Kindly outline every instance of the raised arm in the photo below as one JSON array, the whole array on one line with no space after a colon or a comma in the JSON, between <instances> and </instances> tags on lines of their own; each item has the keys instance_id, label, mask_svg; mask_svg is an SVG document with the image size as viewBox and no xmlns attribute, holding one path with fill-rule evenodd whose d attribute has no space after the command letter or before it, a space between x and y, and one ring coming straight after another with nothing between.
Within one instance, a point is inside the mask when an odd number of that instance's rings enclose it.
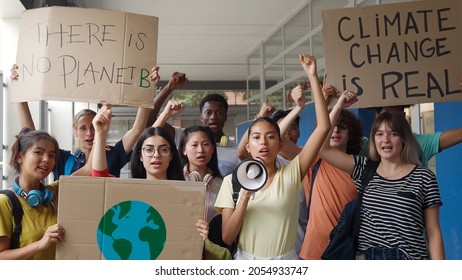
<instances>
[{"instance_id":1,"label":"raised arm","mask_svg":"<svg viewBox=\"0 0 462 280\"><path fill-rule=\"evenodd\" d=\"M283 156L284 158L288 159L292 159L297 156L300 152L302 148L291 141L290 141L283 137L284 144L282 149L279 154ZM323 95L329 110L329 105L332 99L338 100L338 91L335 87L328 85L324 84L322 88ZM281 131L281 135L285 135L285 134L290 128L292 124L296 117L296 115L291 116L287 115L284 119L285 121L287 118L287 123L286 121L279 123ZM308 88L305 83L305 89ZM334 107L332 105L330 108ZM299 111L298 115L301 113Z\"/></svg>"},{"instance_id":2,"label":"raised arm","mask_svg":"<svg viewBox=\"0 0 462 280\"><path fill-rule=\"evenodd\" d=\"M325 98L328 109L329 110L331 110L335 104L339 97L340 93L335 87L327 83L327 73L325 73L324 76L322 89L324 98Z\"/></svg>"},{"instance_id":3,"label":"raised arm","mask_svg":"<svg viewBox=\"0 0 462 280\"><path fill-rule=\"evenodd\" d=\"M305 176L308 170L318 153L331 127L331 122L330 124L326 103L322 91L320 83L317 76L317 69L315 57L303 54L299 56L303 68L310 82L315 106L317 125L309 138L303 147L299 154L300 160L300 175L302 179ZM300 99L298 102L302 102Z\"/></svg>"},{"instance_id":4,"label":"raised arm","mask_svg":"<svg viewBox=\"0 0 462 280\"><path fill-rule=\"evenodd\" d=\"M286 135L293 123L296 119L303 109L306 103L306 99L304 95L303 90L307 90L307 85L305 84L297 87L291 90L289 94L290 98L296 102L296 106L291 110L287 116L283 118L279 124L281 135L282 136ZM291 160L297 156L300 152L302 148L298 146L293 142L289 140L285 137L281 137L284 142L282 150L278 153L283 156L287 159Z\"/></svg>"},{"instance_id":5,"label":"raised arm","mask_svg":"<svg viewBox=\"0 0 462 280\"><path fill-rule=\"evenodd\" d=\"M92 170L93 156L94 148L92 148L88 157L88 158L83 166L72 173L70 176L92 176Z\"/></svg>"},{"instance_id":6,"label":"raised arm","mask_svg":"<svg viewBox=\"0 0 462 280\"><path fill-rule=\"evenodd\" d=\"M281 136L286 135L290 128L293 123L304 108L305 107L306 99L303 91L307 89L307 85L299 85L290 91L289 95L296 104L296 106L283 118L279 124Z\"/></svg>"},{"instance_id":7,"label":"raised arm","mask_svg":"<svg viewBox=\"0 0 462 280\"><path fill-rule=\"evenodd\" d=\"M169 119L174 116L181 113L185 108L184 104L181 101L169 100L163 111L158 117L157 119L152 126L155 127L164 127Z\"/></svg>"},{"instance_id":8,"label":"raised arm","mask_svg":"<svg viewBox=\"0 0 462 280\"><path fill-rule=\"evenodd\" d=\"M182 88L188 81L185 73L175 72L172 75L172 76L166 86L164 86L154 99L153 104L153 109L150 113L146 126L147 127L153 126L153 125L156 120L161 107L165 102L170 95L174 90ZM155 69L153 67L153 72Z\"/></svg>"},{"instance_id":9,"label":"raised arm","mask_svg":"<svg viewBox=\"0 0 462 280\"><path fill-rule=\"evenodd\" d=\"M354 160L354 156L346 153L330 146L330 140L333 130L335 127L341 111L357 101L356 93L345 91L339 98L331 111L329 115L332 128L324 142L324 143L319 152L320 157L328 162L334 166L348 173L348 174L352 174L355 164Z\"/></svg>"},{"instance_id":10,"label":"raised arm","mask_svg":"<svg viewBox=\"0 0 462 280\"><path fill-rule=\"evenodd\" d=\"M23 128L27 127L35 130L35 126L31 115L29 107L27 102L18 102L17 105L17 110L18 118L20 123L20 127ZM17 81L19 76L18 69L18 65L14 64L10 70L11 74L10 76L11 82Z\"/></svg>"},{"instance_id":11,"label":"raised arm","mask_svg":"<svg viewBox=\"0 0 462 280\"><path fill-rule=\"evenodd\" d=\"M138 138L145 129L150 115L153 111L153 109L140 107L137 112L136 116L135 121L131 129L126 132L122 139L123 146L126 154L130 153ZM150 73L149 78L152 82L157 83L161 77L158 75L159 68L158 66L152 68Z\"/></svg>"},{"instance_id":12,"label":"raised arm","mask_svg":"<svg viewBox=\"0 0 462 280\"><path fill-rule=\"evenodd\" d=\"M458 128L452 129L444 131L441 134L439 142L439 150L440 152L447 148L449 148L453 146L462 142L462 126Z\"/></svg>"},{"instance_id":13,"label":"raised arm","mask_svg":"<svg viewBox=\"0 0 462 280\"><path fill-rule=\"evenodd\" d=\"M17 105L17 109L18 119L20 123L20 127L23 128L27 127L35 130L36 129L31 115L29 107L27 102L18 102Z\"/></svg>"},{"instance_id":14,"label":"raised arm","mask_svg":"<svg viewBox=\"0 0 462 280\"><path fill-rule=\"evenodd\" d=\"M237 154L239 159L242 160L252 157L247 153L247 150L245 146L248 141L248 130L246 130L239 142L237 150ZM275 107L269 102L264 102L261 107L259 113L254 117L257 118L263 117L267 117L269 116L275 112Z\"/></svg>"},{"instance_id":15,"label":"raised arm","mask_svg":"<svg viewBox=\"0 0 462 280\"><path fill-rule=\"evenodd\" d=\"M106 147L106 140L109 129L112 117L111 104L104 104L100 109L94 118L92 122L95 130L95 135L93 143L92 154L92 169L96 171L103 171L107 170Z\"/></svg>"},{"instance_id":16,"label":"raised arm","mask_svg":"<svg viewBox=\"0 0 462 280\"><path fill-rule=\"evenodd\" d=\"M149 114L152 109L148 108L139 107L136 116L135 121L131 129L126 132L122 139L123 146L126 154L130 153L138 138L145 129Z\"/></svg>"}]
</instances>

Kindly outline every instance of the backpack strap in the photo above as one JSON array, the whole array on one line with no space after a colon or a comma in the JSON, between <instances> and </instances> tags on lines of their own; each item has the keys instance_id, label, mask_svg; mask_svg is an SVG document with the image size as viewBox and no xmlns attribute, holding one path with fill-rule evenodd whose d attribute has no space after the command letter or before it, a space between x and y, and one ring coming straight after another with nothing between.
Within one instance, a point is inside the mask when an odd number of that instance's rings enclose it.
<instances>
[{"instance_id":1,"label":"backpack strap","mask_svg":"<svg viewBox=\"0 0 462 280\"><path fill-rule=\"evenodd\" d=\"M370 181L373 177L379 164L379 162L377 162L373 161L368 158L366 162L366 164L361 174L361 185L363 186L363 190L359 195L358 201L359 201L357 208L358 206L358 208L355 214L354 226L353 229L354 239L354 243L357 244L359 235L360 223L360 218L362 201L364 192Z\"/></svg>"},{"instance_id":2,"label":"backpack strap","mask_svg":"<svg viewBox=\"0 0 462 280\"><path fill-rule=\"evenodd\" d=\"M364 169L361 174L361 183L363 187L363 192L373 177L379 164L379 162L376 162L369 159L368 158ZM359 194L362 195L362 194L363 193Z\"/></svg>"},{"instance_id":3,"label":"backpack strap","mask_svg":"<svg viewBox=\"0 0 462 280\"><path fill-rule=\"evenodd\" d=\"M64 174L62 175L70 175L75 162L75 158L76 158L74 154L70 153L68 157L67 158L64 169Z\"/></svg>"},{"instance_id":4,"label":"backpack strap","mask_svg":"<svg viewBox=\"0 0 462 280\"><path fill-rule=\"evenodd\" d=\"M232 173L232 178L233 194L233 198L235 208L236 206L239 195L239 191L240 193L241 186L237 178L237 167Z\"/></svg>"},{"instance_id":5,"label":"backpack strap","mask_svg":"<svg viewBox=\"0 0 462 280\"><path fill-rule=\"evenodd\" d=\"M237 169L239 168L235 168L232 173L232 177L233 195L234 207L236 207L237 202L239 195L240 190L242 186L241 185L237 177ZM238 241L240 237L240 229L234 241L228 248L233 258L236 253L238 248Z\"/></svg>"},{"instance_id":6,"label":"backpack strap","mask_svg":"<svg viewBox=\"0 0 462 280\"><path fill-rule=\"evenodd\" d=\"M22 218L24 213L22 207L18 198L13 191L9 190L1 190L0 193L6 195L8 198L12 208L12 212L14 220L14 226L13 231L10 242L10 249L15 249L19 248L20 235L22 231Z\"/></svg>"}]
</instances>

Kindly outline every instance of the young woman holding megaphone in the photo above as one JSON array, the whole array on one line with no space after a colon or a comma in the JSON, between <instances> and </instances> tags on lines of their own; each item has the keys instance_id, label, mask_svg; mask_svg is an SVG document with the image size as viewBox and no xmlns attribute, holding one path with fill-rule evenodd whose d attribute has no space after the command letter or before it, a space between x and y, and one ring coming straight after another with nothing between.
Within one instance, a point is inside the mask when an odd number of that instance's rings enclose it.
<instances>
[{"instance_id":1,"label":"young woman holding megaphone","mask_svg":"<svg viewBox=\"0 0 462 280\"><path fill-rule=\"evenodd\" d=\"M294 250L298 219L298 202L302 188L302 180L310 167L330 129L330 123L326 105L317 75L316 59L312 56L303 54L299 56L301 64L311 84L312 92L316 110L317 126L303 147L299 155L294 158L288 165L278 168L276 164L276 158L283 145L278 124L271 119L266 117L256 119L249 128L246 149L253 158L258 158L263 162L268 174L266 182L262 188L256 192L241 189L236 207L233 200L233 191L232 174L225 177L214 207L222 213L223 219L222 226L224 242L231 245L238 236L238 249L233 259L299 259ZM289 114L297 114L303 109L306 102L302 85L292 89L291 95L297 105Z\"/></svg>"}]
</instances>

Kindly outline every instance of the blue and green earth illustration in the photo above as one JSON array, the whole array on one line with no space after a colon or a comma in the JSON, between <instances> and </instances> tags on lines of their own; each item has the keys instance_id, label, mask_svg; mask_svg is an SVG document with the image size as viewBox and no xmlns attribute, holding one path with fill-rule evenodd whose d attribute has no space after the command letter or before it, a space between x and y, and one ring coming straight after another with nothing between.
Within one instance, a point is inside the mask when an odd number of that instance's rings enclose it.
<instances>
[{"instance_id":1,"label":"blue and green earth illustration","mask_svg":"<svg viewBox=\"0 0 462 280\"><path fill-rule=\"evenodd\" d=\"M160 255L165 246L166 240L166 228L165 223L158 211L151 206L141 201L125 201L115 205L107 211L100 221L97 231L97 243L106 260L154 260Z\"/></svg>"}]
</instances>

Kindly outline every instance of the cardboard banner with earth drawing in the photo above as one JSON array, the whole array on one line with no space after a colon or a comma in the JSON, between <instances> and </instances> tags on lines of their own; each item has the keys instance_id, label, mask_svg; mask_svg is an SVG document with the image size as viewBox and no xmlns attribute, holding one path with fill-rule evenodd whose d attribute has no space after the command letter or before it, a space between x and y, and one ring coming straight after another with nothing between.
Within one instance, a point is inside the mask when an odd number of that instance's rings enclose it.
<instances>
[{"instance_id":1,"label":"cardboard banner with earth drawing","mask_svg":"<svg viewBox=\"0 0 462 280\"><path fill-rule=\"evenodd\" d=\"M13 83L12 102L43 100L75 101L120 104L136 106L151 107L156 90L155 85L148 78L151 68L157 64L158 17L116 11L62 7L49 7L28 10L23 13L21 17L16 65L18 64L19 81Z\"/></svg>"},{"instance_id":2,"label":"cardboard banner with earth drawing","mask_svg":"<svg viewBox=\"0 0 462 280\"><path fill-rule=\"evenodd\" d=\"M359 100L353 107L373 107L462 100L462 91L459 83L462 71L461 59L462 55L462 0L414 1L406 3L375 5L362 8L348 8L322 11L324 44L327 78L327 83L333 85L342 92L346 89L358 93Z\"/></svg>"},{"instance_id":3,"label":"cardboard banner with earth drawing","mask_svg":"<svg viewBox=\"0 0 462 280\"><path fill-rule=\"evenodd\" d=\"M61 176L59 188L58 223L65 228L65 241L58 244L56 250L56 259L85 260L107 259L112 260L148 260L152 259L167 260L202 260L203 241L196 229L196 220L204 218L205 198L205 188L203 182L193 182L166 180L128 179L73 176Z\"/></svg>"}]
</instances>

